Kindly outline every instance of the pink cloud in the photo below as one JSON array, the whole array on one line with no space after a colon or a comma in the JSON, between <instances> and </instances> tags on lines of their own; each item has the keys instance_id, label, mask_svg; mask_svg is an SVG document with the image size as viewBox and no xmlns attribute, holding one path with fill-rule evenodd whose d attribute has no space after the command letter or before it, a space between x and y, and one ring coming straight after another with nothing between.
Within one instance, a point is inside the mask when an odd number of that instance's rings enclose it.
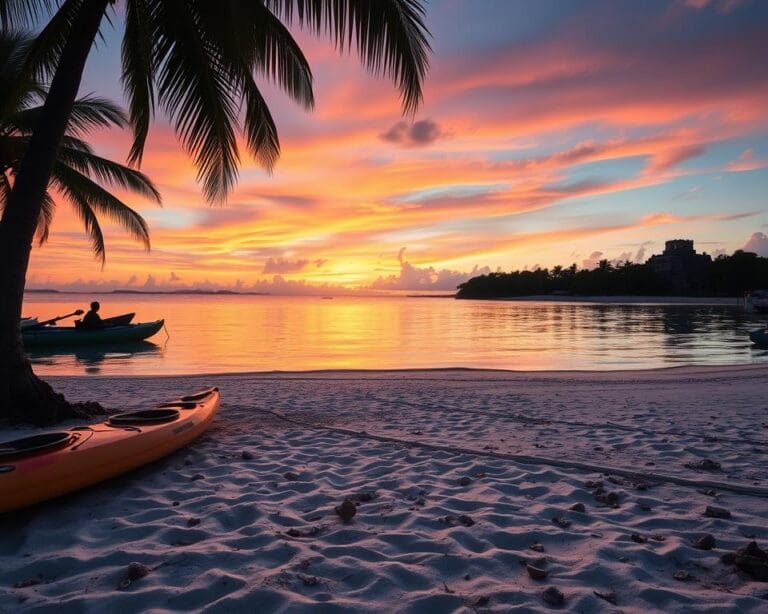
<instances>
[{"instance_id":1,"label":"pink cloud","mask_svg":"<svg viewBox=\"0 0 768 614\"><path fill-rule=\"evenodd\" d=\"M755 154L753 149L747 149L740 155L738 159L732 162L727 166L727 170L733 172L743 172L756 170L768 167L768 158L758 158Z\"/></svg>"},{"instance_id":2,"label":"pink cloud","mask_svg":"<svg viewBox=\"0 0 768 614\"><path fill-rule=\"evenodd\" d=\"M719 13L731 13L745 4L745 0L682 0L687 7L699 10L710 7L714 7Z\"/></svg>"},{"instance_id":3,"label":"pink cloud","mask_svg":"<svg viewBox=\"0 0 768 614\"><path fill-rule=\"evenodd\" d=\"M261 273L268 274L278 274L297 273L303 270L310 261L305 259L292 260L281 258L269 258L265 263Z\"/></svg>"},{"instance_id":4,"label":"pink cloud","mask_svg":"<svg viewBox=\"0 0 768 614\"><path fill-rule=\"evenodd\" d=\"M742 249L748 252L753 252L763 257L768 257L768 237L765 233L759 232L755 232L750 237Z\"/></svg>"}]
</instances>

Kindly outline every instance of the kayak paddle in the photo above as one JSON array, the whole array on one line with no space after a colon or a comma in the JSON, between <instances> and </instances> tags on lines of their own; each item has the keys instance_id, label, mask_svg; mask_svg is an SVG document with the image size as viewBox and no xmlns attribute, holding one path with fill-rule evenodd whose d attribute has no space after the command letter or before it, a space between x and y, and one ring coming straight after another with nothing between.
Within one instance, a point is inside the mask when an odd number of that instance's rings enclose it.
<instances>
[{"instance_id":1,"label":"kayak paddle","mask_svg":"<svg viewBox=\"0 0 768 614\"><path fill-rule=\"evenodd\" d=\"M81 309L79 309L67 315L57 317L44 321L37 323L41 327L53 324L61 320L76 316L82 315L85 312Z\"/></svg>"}]
</instances>

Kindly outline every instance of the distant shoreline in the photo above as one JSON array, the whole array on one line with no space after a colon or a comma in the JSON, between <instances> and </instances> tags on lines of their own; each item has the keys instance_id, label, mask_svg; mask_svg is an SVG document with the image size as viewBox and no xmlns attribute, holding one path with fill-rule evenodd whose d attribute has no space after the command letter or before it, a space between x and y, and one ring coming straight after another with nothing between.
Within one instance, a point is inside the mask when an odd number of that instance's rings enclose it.
<instances>
[{"instance_id":1,"label":"distant shoreline","mask_svg":"<svg viewBox=\"0 0 768 614\"><path fill-rule=\"evenodd\" d=\"M697 297L675 296L646 296L626 295L610 296L606 295L584 296L560 295L534 295L507 297L460 297L449 294L393 294L389 295L375 294L338 295L359 298L417 298L517 302L585 303L594 304L659 304L678 305L743 306L745 300L741 297ZM300 296L325 298L329 295L275 295L264 292L242 292L226 290L163 290L153 291L120 289L105 291L83 291L47 289L27 289L25 294L92 295L131 295L190 296Z\"/></svg>"},{"instance_id":2,"label":"distant shoreline","mask_svg":"<svg viewBox=\"0 0 768 614\"><path fill-rule=\"evenodd\" d=\"M696 305L743 306L744 300L740 297L696 297L674 296L637 296L633 295L621 296L581 296L559 295L530 295L517 297L471 297L461 298L457 300L503 301L536 302L556 302L579 303L610 304L645 304Z\"/></svg>"},{"instance_id":3,"label":"distant shoreline","mask_svg":"<svg viewBox=\"0 0 768 614\"><path fill-rule=\"evenodd\" d=\"M220 295L251 296L270 296L269 292L242 292L227 290L162 290L153 291L149 290L140 290L122 289L108 290L88 291L45 289L26 289L25 294L55 294L88 295L99 294L122 295Z\"/></svg>"}]
</instances>

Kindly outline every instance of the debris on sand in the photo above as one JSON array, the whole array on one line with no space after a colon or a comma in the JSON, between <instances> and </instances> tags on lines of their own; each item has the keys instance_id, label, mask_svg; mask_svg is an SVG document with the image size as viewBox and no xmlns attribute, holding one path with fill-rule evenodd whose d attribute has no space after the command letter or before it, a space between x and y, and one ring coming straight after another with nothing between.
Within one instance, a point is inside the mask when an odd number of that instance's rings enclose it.
<instances>
[{"instance_id":1,"label":"debris on sand","mask_svg":"<svg viewBox=\"0 0 768 614\"><path fill-rule=\"evenodd\" d=\"M693 543L693 547L700 550L710 550L716 547L716 541L714 537L710 534L701 534Z\"/></svg>"},{"instance_id":2,"label":"debris on sand","mask_svg":"<svg viewBox=\"0 0 768 614\"><path fill-rule=\"evenodd\" d=\"M316 576L311 576L299 573L297 576L302 582L306 586L316 586L320 584L320 579Z\"/></svg>"},{"instance_id":3,"label":"debris on sand","mask_svg":"<svg viewBox=\"0 0 768 614\"><path fill-rule=\"evenodd\" d=\"M620 496L618 492L613 491L609 492L605 492L602 487L597 489L592 493L596 501L614 509L619 507Z\"/></svg>"},{"instance_id":4,"label":"debris on sand","mask_svg":"<svg viewBox=\"0 0 768 614\"><path fill-rule=\"evenodd\" d=\"M119 584L118 589L122 590L126 589L134 582L146 576L152 570L148 567L138 562L133 562L127 567L125 577Z\"/></svg>"},{"instance_id":5,"label":"debris on sand","mask_svg":"<svg viewBox=\"0 0 768 614\"><path fill-rule=\"evenodd\" d=\"M566 519L559 516L552 517L552 523L561 528L567 528L571 526L572 522Z\"/></svg>"},{"instance_id":6,"label":"debris on sand","mask_svg":"<svg viewBox=\"0 0 768 614\"><path fill-rule=\"evenodd\" d=\"M453 515L448 515L440 519L440 521L451 526L455 526L458 524L468 527L474 526L476 523L472 517L465 514L457 516Z\"/></svg>"},{"instance_id":7,"label":"debris on sand","mask_svg":"<svg viewBox=\"0 0 768 614\"><path fill-rule=\"evenodd\" d=\"M760 548L755 541L751 541L748 545L733 552L725 554L721 559L725 564L735 565L738 569L751 576L758 581L768 582L768 553Z\"/></svg>"},{"instance_id":8,"label":"debris on sand","mask_svg":"<svg viewBox=\"0 0 768 614\"><path fill-rule=\"evenodd\" d=\"M707 517L721 519L730 519L732 516L730 511L724 508L713 506L707 506L704 512L704 516Z\"/></svg>"},{"instance_id":9,"label":"debris on sand","mask_svg":"<svg viewBox=\"0 0 768 614\"><path fill-rule=\"evenodd\" d=\"M378 498L378 493L375 491L364 491L350 497L350 501L351 500L358 504L370 502Z\"/></svg>"},{"instance_id":10,"label":"debris on sand","mask_svg":"<svg viewBox=\"0 0 768 614\"><path fill-rule=\"evenodd\" d=\"M288 536L296 538L309 537L313 537L317 535L321 532L322 528L317 526L313 526L307 529L301 529L293 528L289 529L285 532Z\"/></svg>"},{"instance_id":11,"label":"debris on sand","mask_svg":"<svg viewBox=\"0 0 768 614\"><path fill-rule=\"evenodd\" d=\"M684 466L690 469L700 470L707 471L720 471L721 467L720 463L707 458L696 461L691 461L684 464Z\"/></svg>"},{"instance_id":12,"label":"debris on sand","mask_svg":"<svg viewBox=\"0 0 768 614\"><path fill-rule=\"evenodd\" d=\"M540 567L537 567L530 564L526 564L526 570L531 578L535 580L543 580L547 578L548 572Z\"/></svg>"},{"instance_id":13,"label":"debris on sand","mask_svg":"<svg viewBox=\"0 0 768 614\"><path fill-rule=\"evenodd\" d=\"M357 512L357 507L355 503L350 499L345 499L340 505L335 507L335 512L341 519L345 523L350 522Z\"/></svg>"},{"instance_id":14,"label":"debris on sand","mask_svg":"<svg viewBox=\"0 0 768 614\"><path fill-rule=\"evenodd\" d=\"M541 596L543 601L548 604L554 606L559 606L564 604L565 600L563 593L558 589L556 587L550 586L542 592Z\"/></svg>"}]
</instances>

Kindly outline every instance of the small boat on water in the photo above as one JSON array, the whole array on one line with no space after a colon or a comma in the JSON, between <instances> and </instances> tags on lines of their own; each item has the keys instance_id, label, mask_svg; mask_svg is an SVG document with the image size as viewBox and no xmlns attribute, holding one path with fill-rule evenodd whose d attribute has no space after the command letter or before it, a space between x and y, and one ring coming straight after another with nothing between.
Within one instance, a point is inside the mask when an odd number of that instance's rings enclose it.
<instances>
[{"instance_id":1,"label":"small boat on water","mask_svg":"<svg viewBox=\"0 0 768 614\"><path fill-rule=\"evenodd\" d=\"M768 313L768 290L757 290L746 296L745 305L748 311L759 313Z\"/></svg>"},{"instance_id":2,"label":"small boat on water","mask_svg":"<svg viewBox=\"0 0 768 614\"><path fill-rule=\"evenodd\" d=\"M92 329L75 326L71 327L50 327L28 328L22 330L23 343L26 348L35 347L53 347L79 345L92 345L142 341L158 333L164 325L164 319L152 322L144 323L115 325Z\"/></svg>"},{"instance_id":3,"label":"small boat on water","mask_svg":"<svg viewBox=\"0 0 768 614\"><path fill-rule=\"evenodd\" d=\"M216 387L153 408L114 415L105 421L89 425L66 428L60 431L29 435L16 440L0 442L0 513L18 509L74 491L124 473L167 455L191 442L205 431L216 415L220 402L220 395Z\"/></svg>"},{"instance_id":4,"label":"small boat on water","mask_svg":"<svg viewBox=\"0 0 768 614\"><path fill-rule=\"evenodd\" d=\"M768 347L768 329L759 329L761 330L756 330L749 333L750 340L755 344L764 347Z\"/></svg>"},{"instance_id":5,"label":"small boat on water","mask_svg":"<svg viewBox=\"0 0 768 614\"><path fill-rule=\"evenodd\" d=\"M39 325L39 321L38 321L37 317L22 317L20 321L20 325L21 329L37 326Z\"/></svg>"}]
</instances>

